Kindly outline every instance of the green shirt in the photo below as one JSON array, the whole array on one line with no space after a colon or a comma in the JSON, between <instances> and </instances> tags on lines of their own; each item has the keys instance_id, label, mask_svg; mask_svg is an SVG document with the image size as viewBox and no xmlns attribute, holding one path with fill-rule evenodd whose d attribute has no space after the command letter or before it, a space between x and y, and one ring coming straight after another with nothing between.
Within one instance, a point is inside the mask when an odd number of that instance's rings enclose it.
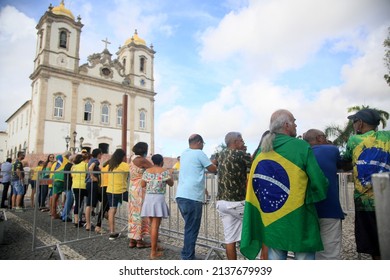
<instances>
[{"instance_id":1,"label":"green shirt","mask_svg":"<svg viewBox=\"0 0 390 280\"><path fill-rule=\"evenodd\" d=\"M342 158L345 160L352 161L353 167L353 176L355 188L354 193L355 209L358 211L375 211L375 207L373 189L371 179L372 174L386 172L390 172L390 131L376 131L372 130L363 134L355 135L350 137L347 143L346 151Z\"/></svg>"},{"instance_id":2,"label":"green shirt","mask_svg":"<svg viewBox=\"0 0 390 280\"><path fill-rule=\"evenodd\" d=\"M241 150L236 150L228 148L219 153L218 158L218 191L217 198L218 200L237 201L245 200L247 179L247 175L249 170L251 166L251 159L250 155Z\"/></svg>"}]
</instances>

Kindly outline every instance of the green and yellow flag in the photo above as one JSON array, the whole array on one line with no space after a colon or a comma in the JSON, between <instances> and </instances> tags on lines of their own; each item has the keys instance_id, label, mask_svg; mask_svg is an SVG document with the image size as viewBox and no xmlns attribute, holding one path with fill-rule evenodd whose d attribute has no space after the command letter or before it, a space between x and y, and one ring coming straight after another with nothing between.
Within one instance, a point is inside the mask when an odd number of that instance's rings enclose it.
<instances>
[{"instance_id":1,"label":"green and yellow flag","mask_svg":"<svg viewBox=\"0 0 390 280\"><path fill-rule=\"evenodd\" d=\"M57 155L56 158L57 161L53 164L53 171L58 171L53 173L53 180L56 181L60 181L64 182L64 173L63 173L65 165L70 161L65 157L61 155Z\"/></svg>"},{"instance_id":2,"label":"green and yellow flag","mask_svg":"<svg viewBox=\"0 0 390 280\"><path fill-rule=\"evenodd\" d=\"M323 248L320 236L317 214L313 203L325 199L328 183L313 154L309 145L304 141L290 137L286 135L278 134L275 139L273 151L258 154L253 162L248 180L245 208L241 241L241 252L249 259L255 259L258 254L263 243L269 247L282 250L297 252L310 252L322 250Z\"/></svg>"}]
</instances>

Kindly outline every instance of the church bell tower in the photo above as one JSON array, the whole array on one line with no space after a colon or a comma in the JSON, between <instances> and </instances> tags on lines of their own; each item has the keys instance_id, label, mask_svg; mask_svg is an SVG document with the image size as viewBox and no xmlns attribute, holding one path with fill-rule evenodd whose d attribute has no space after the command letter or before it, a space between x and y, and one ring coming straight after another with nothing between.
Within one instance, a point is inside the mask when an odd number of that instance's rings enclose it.
<instances>
[{"instance_id":1,"label":"church bell tower","mask_svg":"<svg viewBox=\"0 0 390 280\"><path fill-rule=\"evenodd\" d=\"M37 31L37 37L36 54L34 62L34 72L39 71L39 67L53 67L75 72L78 71L79 61L80 36L83 25L79 16L76 21L71 11L66 8L63 0L62 0L59 6L54 7L50 5L47 11L41 18L36 27Z\"/></svg>"}]
</instances>

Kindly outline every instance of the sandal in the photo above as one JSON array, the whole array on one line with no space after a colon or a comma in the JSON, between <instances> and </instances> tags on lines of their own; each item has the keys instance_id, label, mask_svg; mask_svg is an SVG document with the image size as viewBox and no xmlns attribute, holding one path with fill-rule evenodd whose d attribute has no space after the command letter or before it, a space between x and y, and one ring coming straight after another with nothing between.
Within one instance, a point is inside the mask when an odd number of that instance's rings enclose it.
<instances>
[{"instance_id":1,"label":"sandal","mask_svg":"<svg viewBox=\"0 0 390 280\"><path fill-rule=\"evenodd\" d=\"M104 234L105 233L103 229L101 227L97 226L95 228L95 232L98 234Z\"/></svg>"},{"instance_id":2,"label":"sandal","mask_svg":"<svg viewBox=\"0 0 390 280\"><path fill-rule=\"evenodd\" d=\"M161 252L157 252L157 253L153 255L151 253L150 258L152 260L158 259L162 257L163 257L163 253Z\"/></svg>"},{"instance_id":3,"label":"sandal","mask_svg":"<svg viewBox=\"0 0 390 280\"><path fill-rule=\"evenodd\" d=\"M133 248L137 247L137 241L133 239L130 239L129 248Z\"/></svg>"},{"instance_id":4,"label":"sandal","mask_svg":"<svg viewBox=\"0 0 390 280\"><path fill-rule=\"evenodd\" d=\"M90 228L87 228L86 226L86 231L91 231L95 229L95 226L91 224Z\"/></svg>"},{"instance_id":5,"label":"sandal","mask_svg":"<svg viewBox=\"0 0 390 280\"><path fill-rule=\"evenodd\" d=\"M149 243L147 243L142 240L137 240L136 243L136 247L140 249L145 248L150 248L151 246L151 244Z\"/></svg>"}]
</instances>

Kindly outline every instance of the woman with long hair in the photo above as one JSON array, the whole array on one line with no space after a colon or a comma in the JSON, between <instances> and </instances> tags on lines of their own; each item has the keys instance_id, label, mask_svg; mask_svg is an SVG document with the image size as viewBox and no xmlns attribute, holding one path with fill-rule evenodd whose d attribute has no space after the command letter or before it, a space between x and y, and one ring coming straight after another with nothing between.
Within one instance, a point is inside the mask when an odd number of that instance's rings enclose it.
<instances>
[{"instance_id":1,"label":"woman with long hair","mask_svg":"<svg viewBox=\"0 0 390 280\"><path fill-rule=\"evenodd\" d=\"M128 228L128 236L130 240L129 248L144 248L152 246L143 240L144 236L149 235L149 223L148 218L142 218L141 215L142 206L145 195L145 189L141 187L142 176L145 170L153 166L151 162L146 159L148 148L148 144L144 142L137 142L132 149L134 154L130 160L130 178L129 199L128 203L129 207Z\"/></svg>"},{"instance_id":2,"label":"woman with long hair","mask_svg":"<svg viewBox=\"0 0 390 280\"><path fill-rule=\"evenodd\" d=\"M85 180L88 169L88 165L83 155L77 154L74 160L74 164L72 167L72 174L71 172L72 180L72 188L74 196L75 203L74 204L74 223L75 227L79 227L83 225L82 220L82 216L80 212L85 197L87 197L87 192Z\"/></svg>"},{"instance_id":3,"label":"woman with long hair","mask_svg":"<svg viewBox=\"0 0 390 280\"><path fill-rule=\"evenodd\" d=\"M117 149L113 154L110 159L108 163L108 172L109 170L107 181L107 196L109 208L108 215L109 226L110 232L109 240L114 240L118 238L121 234L115 232L115 215L117 211L117 207L122 203L123 199L123 195L127 190L127 183L129 175L129 166L126 162L126 152L122 149Z\"/></svg>"},{"instance_id":4,"label":"woman with long hair","mask_svg":"<svg viewBox=\"0 0 390 280\"><path fill-rule=\"evenodd\" d=\"M47 184L42 184L44 185L39 185L38 203L40 211L45 212L51 211L50 210L50 209L46 207L46 200L49 190L49 188ZM42 177L44 178L48 178L50 177L50 173L49 172L53 163L54 161L55 163L55 155L53 154L49 154L47 158L43 163L42 168ZM44 173L43 171L47 171L47 173Z\"/></svg>"},{"instance_id":5,"label":"woman with long hair","mask_svg":"<svg viewBox=\"0 0 390 280\"><path fill-rule=\"evenodd\" d=\"M104 218L104 217L108 216L109 207L108 203L107 194L108 176L109 166L109 159L102 164L101 173L101 183L99 188L98 189L99 193L98 198L100 202L100 204L97 221L95 229L95 232L99 234L103 234L104 232L102 228L102 222Z\"/></svg>"}]
</instances>

